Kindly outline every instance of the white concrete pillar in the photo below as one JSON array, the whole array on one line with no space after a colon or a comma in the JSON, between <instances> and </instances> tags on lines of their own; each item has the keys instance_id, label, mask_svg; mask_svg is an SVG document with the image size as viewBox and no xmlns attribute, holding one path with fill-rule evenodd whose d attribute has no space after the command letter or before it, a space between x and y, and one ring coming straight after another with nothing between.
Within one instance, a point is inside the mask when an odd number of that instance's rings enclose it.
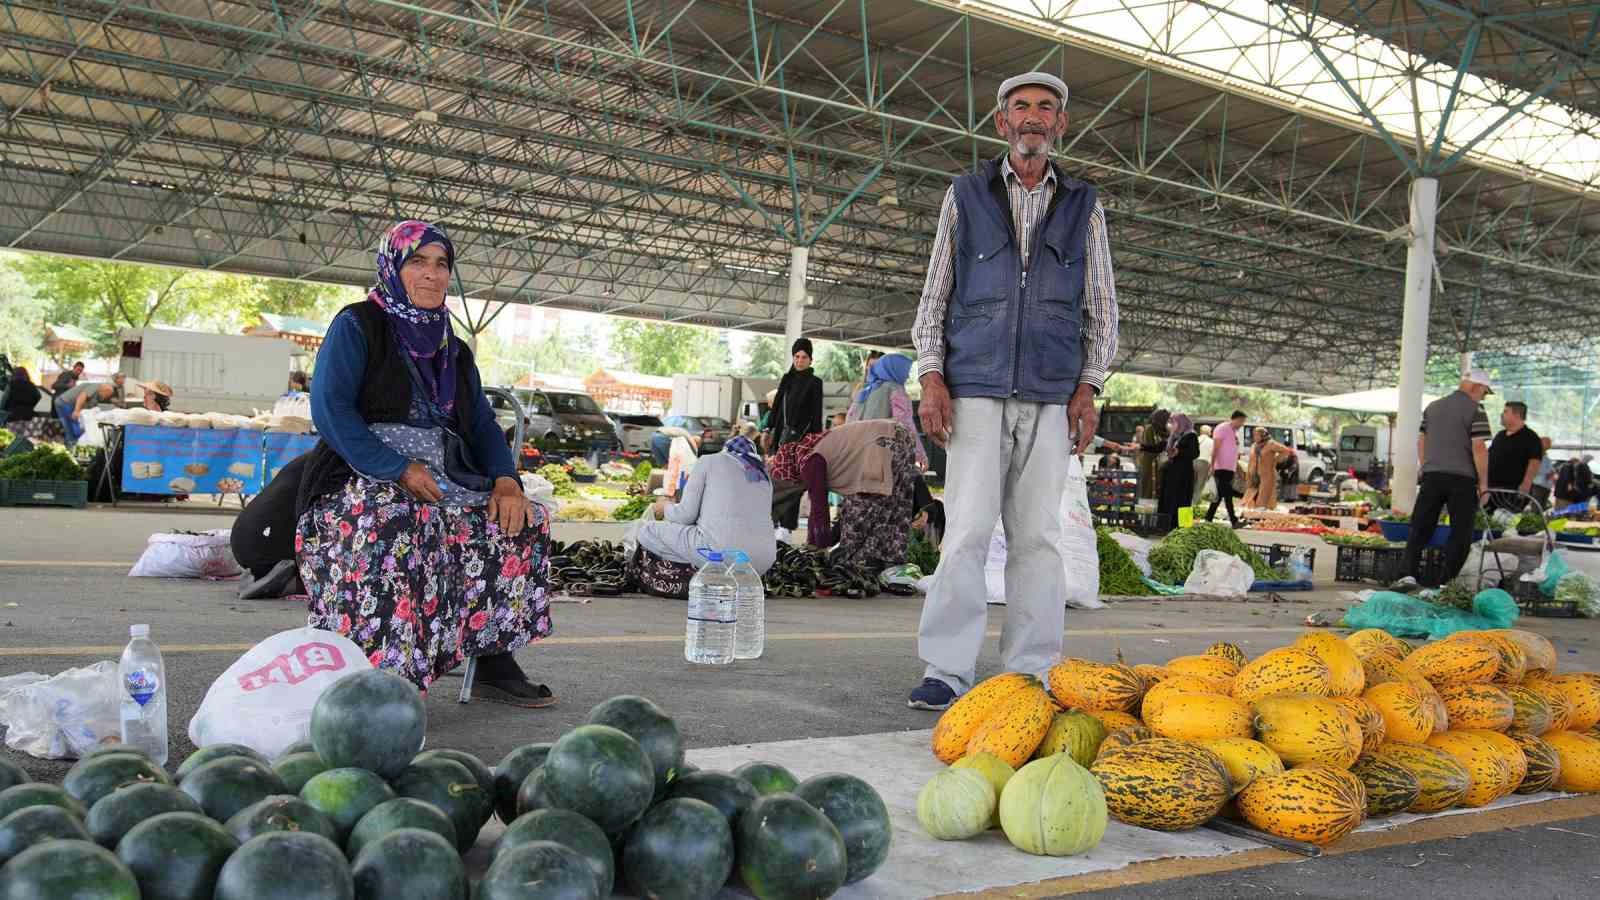
<instances>
[{"instance_id":1,"label":"white concrete pillar","mask_svg":"<svg viewBox=\"0 0 1600 900\"><path fill-rule=\"evenodd\" d=\"M1392 445L1394 468L1392 505L1395 510L1410 513L1415 501L1419 468L1417 449L1428 346L1428 321L1434 261L1433 252L1438 188L1437 179L1419 178L1412 182L1410 194L1410 234L1405 278L1402 335L1400 354L1399 408Z\"/></svg>"},{"instance_id":2,"label":"white concrete pillar","mask_svg":"<svg viewBox=\"0 0 1600 900\"><path fill-rule=\"evenodd\" d=\"M806 282L809 248L805 246L793 246L791 250L785 332L786 352L803 333L803 319L807 293Z\"/></svg>"}]
</instances>

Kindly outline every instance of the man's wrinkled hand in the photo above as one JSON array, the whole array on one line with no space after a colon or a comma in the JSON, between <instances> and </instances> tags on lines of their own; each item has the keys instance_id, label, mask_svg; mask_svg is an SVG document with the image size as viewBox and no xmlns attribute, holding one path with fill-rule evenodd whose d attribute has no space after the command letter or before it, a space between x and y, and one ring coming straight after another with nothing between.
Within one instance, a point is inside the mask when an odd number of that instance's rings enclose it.
<instances>
[{"instance_id":1,"label":"man's wrinkled hand","mask_svg":"<svg viewBox=\"0 0 1600 900\"><path fill-rule=\"evenodd\" d=\"M1069 435L1076 435L1075 453L1081 455L1089 448L1098 425L1098 412L1096 406L1096 395L1092 387L1086 384L1079 384L1070 400L1067 408Z\"/></svg>"},{"instance_id":2,"label":"man's wrinkled hand","mask_svg":"<svg viewBox=\"0 0 1600 900\"><path fill-rule=\"evenodd\" d=\"M952 411L952 402L941 373L929 373L921 377L922 396L919 406L919 417L925 435L941 448L947 446L951 427Z\"/></svg>"}]
</instances>

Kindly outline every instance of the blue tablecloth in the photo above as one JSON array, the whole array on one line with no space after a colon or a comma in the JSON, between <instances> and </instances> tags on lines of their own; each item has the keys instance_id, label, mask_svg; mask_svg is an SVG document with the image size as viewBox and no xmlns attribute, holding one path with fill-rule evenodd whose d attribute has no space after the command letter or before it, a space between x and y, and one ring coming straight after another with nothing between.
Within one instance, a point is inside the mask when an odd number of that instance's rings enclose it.
<instances>
[{"instance_id":1,"label":"blue tablecloth","mask_svg":"<svg viewBox=\"0 0 1600 900\"><path fill-rule=\"evenodd\" d=\"M257 494L272 475L286 463L315 445L316 435L273 433L243 429L219 430L130 425L124 428L123 445L122 486L123 491L151 494Z\"/></svg>"}]
</instances>

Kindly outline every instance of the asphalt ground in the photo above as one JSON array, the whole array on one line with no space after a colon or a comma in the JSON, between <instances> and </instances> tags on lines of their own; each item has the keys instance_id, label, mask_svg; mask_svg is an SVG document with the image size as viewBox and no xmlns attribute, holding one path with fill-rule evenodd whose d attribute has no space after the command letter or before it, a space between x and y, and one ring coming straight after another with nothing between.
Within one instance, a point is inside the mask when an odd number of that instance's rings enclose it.
<instances>
[{"instance_id":1,"label":"asphalt ground","mask_svg":"<svg viewBox=\"0 0 1600 900\"><path fill-rule=\"evenodd\" d=\"M457 704L458 679L443 679L427 699L430 746L466 749L491 764L522 743L550 740L584 720L593 704L620 693L643 693L674 714L691 748L928 728L936 716L906 708L903 697L921 676L914 640L921 599L884 596L869 600L772 600L768 602L766 654L725 668L689 665L682 657L683 604L644 597L596 598L590 602L553 604L554 636L518 653L518 661L535 679L549 684L561 701L551 709L525 710L480 702ZM209 686L246 648L272 633L304 624L304 606L290 601L239 601L232 582L128 578L126 573L154 531L229 527L231 515L211 507L169 509L92 507L86 510L11 508L0 510L0 676L27 671L47 673L118 657L131 623L148 623L167 660L173 767L192 751L186 727ZM1513 890L1532 897L1599 896L1600 806L1551 830L1534 821L1430 844L1386 845L1303 863L1280 853L1264 862L1246 853L1215 865L1246 868L1176 870L1153 863L1124 869L1108 882L1037 886L1025 896L1054 896L1090 888L1128 897L1220 897L1279 893L1307 897L1362 896L1414 884L1430 896L1497 897ZM1130 663L1157 662L1231 639L1252 655L1293 640L1309 614L1342 610L1335 588L1268 602L1141 601L1068 615L1066 654L1108 659L1120 651ZM1526 618L1521 624L1552 638L1564 668L1600 670L1600 622ZM70 764L0 751L38 778L57 780ZM989 639L979 665L980 674L998 671L997 636L1006 611L991 606Z\"/></svg>"}]
</instances>

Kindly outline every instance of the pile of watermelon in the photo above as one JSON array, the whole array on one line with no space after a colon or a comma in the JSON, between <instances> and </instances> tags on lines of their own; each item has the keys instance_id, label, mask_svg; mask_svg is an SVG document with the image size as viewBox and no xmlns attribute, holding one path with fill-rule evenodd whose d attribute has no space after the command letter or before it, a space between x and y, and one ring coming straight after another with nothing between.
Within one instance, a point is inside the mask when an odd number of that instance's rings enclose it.
<instances>
[{"instance_id":1,"label":"pile of watermelon","mask_svg":"<svg viewBox=\"0 0 1600 900\"><path fill-rule=\"evenodd\" d=\"M618 696L595 706L586 722L552 743L519 746L492 769L470 753L443 749L420 752L427 724L423 704L409 681L377 669L342 679L322 695L313 712L309 738L271 762L243 745L209 745L187 758L173 775L130 748L111 745L79 760L59 786L30 782L21 770L0 759L0 900L70 897L127 900L477 900L610 897L615 887L642 897L709 897L736 880L758 898L823 897L875 871L888 855L890 828L886 806L873 788L854 776L827 773L801 782L780 766L755 762L730 773L699 771L684 762L682 739L676 723L649 699ZM507 825L485 874L472 891L462 857L495 815Z\"/></svg>"}]
</instances>

